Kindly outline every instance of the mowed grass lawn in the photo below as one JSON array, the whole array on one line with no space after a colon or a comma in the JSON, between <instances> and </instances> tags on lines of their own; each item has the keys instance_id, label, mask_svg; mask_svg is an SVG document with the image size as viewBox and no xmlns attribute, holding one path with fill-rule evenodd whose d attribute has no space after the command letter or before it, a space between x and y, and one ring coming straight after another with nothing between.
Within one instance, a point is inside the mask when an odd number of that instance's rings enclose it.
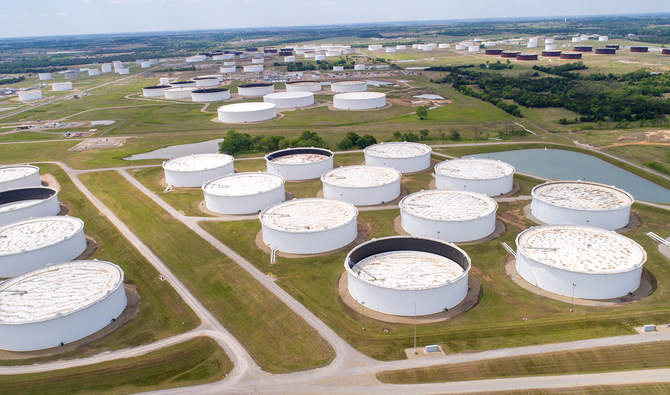
<instances>
[{"instance_id":1,"label":"mowed grass lawn","mask_svg":"<svg viewBox=\"0 0 670 395\"><path fill-rule=\"evenodd\" d=\"M649 231L667 233L670 229L670 213L663 210L636 205L634 209L643 222L639 228L625 233L644 247L648 254L648 260L645 266L658 280L659 288L649 297L637 303L613 308L579 307L571 314L568 304L548 299L524 290L513 282L504 272L504 260L507 255L500 242L514 246L514 239L520 231L532 225L520 211L528 202L524 202L501 203L498 213L506 222L507 232L496 240L478 244L461 246L472 257L473 267L470 273L482 283L482 294L479 304L456 319L438 323L420 325L417 333L419 345L440 344L446 352L452 353L558 342L635 333L633 327L648 322L664 323L670 321L670 308L667 303L670 292L665 285L670 279L670 266L657 249L657 245L644 234ZM361 330L362 311L352 311L339 300L337 281L344 270L343 263L347 252L342 252L320 257L292 258L279 258L276 264L270 266L268 256L255 247L253 241L261 227L258 220L223 223L204 222L201 226L256 265L261 271L274 273L278 278L278 284L307 307L352 345L367 355L380 360L405 359L404 349L413 346L413 325L387 323L366 318L365 330ZM370 230L369 238L395 235L391 222L399 215L398 209L359 213L358 222Z\"/></svg>"},{"instance_id":2,"label":"mowed grass lawn","mask_svg":"<svg viewBox=\"0 0 670 395\"><path fill-rule=\"evenodd\" d=\"M224 378L233 369L233 364L215 341L209 338L199 337L173 346L138 357L73 368L33 374L11 375L0 375L0 384L3 393L16 395L29 394L124 394L211 383Z\"/></svg>"},{"instance_id":3,"label":"mowed grass lawn","mask_svg":"<svg viewBox=\"0 0 670 395\"><path fill-rule=\"evenodd\" d=\"M281 373L304 370L326 365L334 358L334 351L326 341L312 328L268 290L255 281L250 275L180 222L169 215L115 172L87 173L80 177L92 191L129 226L180 279L191 291L244 346L259 365L268 372Z\"/></svg>"}]
</instances>

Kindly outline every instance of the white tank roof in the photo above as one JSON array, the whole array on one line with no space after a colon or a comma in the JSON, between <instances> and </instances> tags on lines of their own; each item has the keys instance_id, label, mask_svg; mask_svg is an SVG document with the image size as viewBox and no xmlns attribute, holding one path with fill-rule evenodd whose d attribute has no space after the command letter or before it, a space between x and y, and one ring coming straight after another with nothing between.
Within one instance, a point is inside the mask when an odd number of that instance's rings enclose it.
<instances>
[{"instance_id":1,"label":"white tank roof","mask_svg":"<svg viewBox=\"0 0 670 395\"><path fill-rule=\"evenodd\" d=\"M51 319L70 314L94 304L103 299L123 284L124 273L120 267L111 263L100 261L76 261L61 264L48 266L19 275L0 284L0 324L23 324Z\"/></svg>"},{"instance_id":2,"label":"white tank roof","mask_svg":"<svg viewBox=\"0 0 670 395\"><path fill-rule=\"evenodd\" d=\"M339 99L354 100L366 100L375 99L383 97L387 97L385 93L375 92L350 92L348 93L341 93L336 95Z\"/></svg>"},{"instance_id":3,"label":"white tank roof","mask_svg":"<svg viewBox=\"0 0 670 395\"><path fill-rule=\"evenodd\" d=\"M355 206L347 202L329 199L315 198L310 198L306 199L296 199L277 204L267 209L260 214L260 219L264 226L279 231L297 233L313 233L341 227L351 222L356 220L358 212Z\"/></svg>"},{"instance_id":4,"label":"white tank roof","mask_svg":"<svg viewBox=\"0 0 670 395\"><path fill-rule=\"evenodd\" d=\"M488 216L496 212L498 205L493 199L485 195L472 192L457 190L426 190L411 194L402 199L399 206L408 213L421 218L436 221L469 221Z\"/></svg>"},{"instance_id":5,"label":"white tank roof","mask_svg":"<svg viewBox=\"0 0 670 395\"><path fill-rule=\"evenodd\" d=\"M39 167L28 165L19 165L15 166L4 166L0 167L0 183L4 182L11 181L27 177L39 171Z\"/></svg>"},{"instance_id":6,"label":"white tank roof","mask_svg":"<svg viewBox=\"0 0 670 395\"><path fill-rule=\"evenodd\" d=\"M388 167L378 166L371 166L360 165L356 166L349 166L337 168L326 172L321 178L322 182L332 185L345 188L371 188L390 184L400 179L402 175L399 171Z\"/></svg>"},{"instance_id":7,"label":"white tank roof","mask_svg":"<svg viewBox=\"0 0 670 395\"><path fill-rule=\"evenodd\" d=\"M566 225L547 225L528 229L519 234L516 241L518 248L522 249L524 254L529 258L549 266L569 271L596 274L610 274L630 271L642 265L646 260L646 253L642 247L634 241L617 233L593 227Z\"/></svg>"},{"instance_id":8,"label":"white tank roof","mask_svg":"<svg viewBox=\"0 0 670 395\"><path fill-rule=\"evenodd\" d=\"M287 155L275 158L270 161L276 163L287 165L300 165L304 164L320 162L328 159L331 156L316 154L295 154L291 155Z\"/></svg>"},{"instance_id":9,"label":"white tank roof","mask_svg":"<svg viewBox=\"0 0 670 395\"><path fill-rule=\"evenodd\" d=\"M330 85L360 85L364 84L368 85L366 81L340 81L338 82L334 82Z\"/></svg>"},{"instance_id":10,"label":"white tank roof","mask_svg":"<svg viewBox=\"0 0 670 395\"><path fill-rule=\"evenodd\" d=\"M316 81L305 81L303 82L293 82L286 84L289 85L306 86L317 85L321 85L321 83Z\"/></svg>"},{"instance_id":11,"label":"white tank roof","mask_svg":"<svg viewBox=\"0 0 670 395\"><path fill-rule=\"evenodd\" d=\"M204 192L215 196L238 197L255 195L267 192L275 189L284 184L284 180L280 175L258 172L256 173L235 173L216 178L204 184L202 188Z\"/></svg>"},{"instance_id":12,"label":"white tank roof","mask_svg":"<svg viewBox=\"0 0 670 395\"><path fill-rule=\"evenodd\" d=\"M632 205L634 200L632 196L626 192L615 187L597 183L576 181L558 181L556 182L550 182L536 186L532 191L533 197L552 205L578 210L599 211L603 211L614 210Z\"/></svg>"},{"instance_id":13,"label":"white tank roof","mask_svg":"<svg viewBox=\"0 0 670 395\"><path fill-rule=\"evenodd\" d=\"M0 228L0 256L14 255L25 252L41 249L58 243L73 236L81 231L85 225L79 218L64 216L54 216L52 217L41 217L13 223L4 227Z\"/></svg>"},{"instance_id":14,"label":"white tank roof","mask_svg":"<svg viewBox=\"0 0 670 395\"><path fill-rule=\"evenodd\" d=\"M424 144L409 142L391 142L387 143L382 143L370 146L364 149L365 154L382 158L392 158L396 159L417 157L432 152L432 149L428 146Z\"/></svg>"},{"instance_id":15,"label":"white tank roof","mask_svg":"<svg viewBox=\"0 0 670 395\"><path fill-rule=\"evenodd\" d=\"M279 92L271 93L264 95L264 98L273 99L290 99L312 97L315 95L311 92L294 91L290 92Z\"/></svg>"},{"instance_id":16,"label":"white tank roof","mask_svg":"<svg viewBox=\"0 0 670 395\"><path fill-rule=\"evenodd\" d=\"M163 168L169 171L182 172L192 172L212 169L224 166L230 164L234 160L232 156L224 154L197 154L173 159L163 164Z\"/></svg>"},{"instance_id":17,"label":"white tank roof","mask_svg":"<svg viewBox=\"0 0 670 395\"><path fill-rule=\"evenodd\" d=\"M276 105L272 103L256 102L249 102L247 103L243 103L231 104L220 107L219 106L219 110L227 112L232 112L239 113L260 111L269 109L276 108Z\"/></svg>"},{"instance_id":18,"label":"white tank roof","mask_svg":"<svg viewBox=\"0 0 670 395\"><path fill-rule=\"evenodd\" d=\"M380 287L404 290L411 290L433 288L454 281L464 274L464 269L452 260L436 254L419 251L393 251L376 254L361 260L351 269L361 280Z\"/></svg>"},{"instance_id":19,"label":"white tank roof","mask_svg":"<svg viewBox=\"0 0 670 395\"><path fill-rule=\"evenodd\" d=\"M498 160L472 158L468 159L456 159L443 162L434 167L437 174L453 178L469 180L489 180L503 178L513 174L515 170L513 166L507 163Z\"/></svg>"}]
</instances>

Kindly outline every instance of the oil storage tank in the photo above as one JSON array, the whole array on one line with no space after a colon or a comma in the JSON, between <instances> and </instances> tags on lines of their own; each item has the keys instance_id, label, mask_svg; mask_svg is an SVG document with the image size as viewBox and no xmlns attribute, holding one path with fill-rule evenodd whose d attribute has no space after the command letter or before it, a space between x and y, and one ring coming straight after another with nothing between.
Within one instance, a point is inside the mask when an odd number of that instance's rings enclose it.
<instances>
[{"instance_id":1,"label":"oil storage tank","mask_svg":"<svg viewBox=\"0 0 670 395\"><path fill-rule=\"evenodd\" d=\"M31 90L20 91L18 92L18 96L20 101L24 102L42 99L43 98L42 91L39 89L29 89Z\"/></svg>"},{"instance_id":2,"label":"oil storage tank","mask_svg":"<svg viewBox=\"0 0 670 395\"><path fill-rule=\"evenodd\" d=\"M230 99L230 90L226 88L208 88L210 89L203 88L191 92L191 97L192 101L197 102L209 102L220 101Z\"/></svg>"},{"instance_id":3,"label":"oil storage tank","mask_svg":"<svg viewBox=\"0 0 670 395\"><path fill-rule=\"evenodd\" d=\"M268 173L280 175L286 180L291 181L301 181L314 179L318 179L325 173L333 168L333 152L324 148L303 147L301 148L292 148L276 151L265 156Z\"/></svg>"},{"instance_id":4,"label":"oil storage tank","mask_svg":"<svg viewBox=\"0 0 670 395\"><path fill-rule=\"evenodd\" d=\"M403 173L410 173L417 172L428 169L430 166L432 148L426 145L412 142L391 142L387 143L381 143L364 148L365 164L367 165L391 167Z\"/></svg>"},{"instance_id":5,"label":"oil storage tank","mask_svg":"<svg viewBox=\"0 0 670 395\"><path fill-rule=\"evenodd\" d=\"M333 107L338 109L347 110L367 110L379 108L386 106L386 94L377 92L352 92L348 93L344 93L333 95Z\"/></svg>"},{"instance_id":6,"label":"oil storage tank","mask_svg":"<svg viewBox=\"0 0 670 395\"><path fill-rule=\"evenodd\" d=\"M323 185L323 196L327 198L346 201L358 206L374 205L389 202L395 199L400 195L401 189L400 183L402 175L399 171L388 167L358 165L360 166L352 166L340 167L329 171L322 175L321 178Z\"/></svg>"},{"instance_id":7,"label":"oil storage tank","mask_svg":"<svg viewBox=\"0 0 670 395\"><path fill-rule=\"evenodd\" d=\"M224 154L197 154L177 158L163 163L166 181L168 185L172 185L178 187L191 187L189 188L201 187L206 182L217 177L233 173L234 171L234 157Z\"/></svg>"},{"instance_id":8,"label":"oil storage tank","mask_svg":"<svg viewBox=\"0 0 670 395\"><path fill-rule=\"evenodd\" d=\"M202 187L204 194L206 206L209 210L223 214L246 214L259 212L271 206L284 201L285 197L284 179L277 175L260 172L235 173L213 179L205 183Z\"/></svg>"},{"instance_id":9,"label":"oil storage tank","mask_svg":"<svg viewBox=\"0 0 670 395\"><path fill-rule=\"evenodd\" d=\"M468 274L471 267L470 257L462 250L454 245L440 240L403 236L396 236L371 240L356 247L347 256L344 264L347 275L348 292L358 302L375 311L400 316L420 316L438 313L452 308L457 305L466 297L468 290Z\"/></svg>"},{"instance_id":10,"label":"oil storage tank","mask_svg":"<svg viewBox=\"0 0 670 395\"><path fill-rule=\"evenodd\" d=\"M164 97L165 95L165 90L170 89L171 89L171 86L167 85L158 85L154 86L151 86L145 87L141 90L143 90L143 96L146 97Z\"/></svg>"},{"instance_id":11,"label":"oil storage tank","mask_svg":"<svg viewBox=\"0 0 670 395\"><path fill-rule=\"evenodd\" d=\"M65 91L72 90L73 88L72 82L60 82L58 83L53 83L52 86L52 90L55 91Z\"/></svg>"},{"instance_id":12,"label":"oil storage tank","mask_svg":"<svg viewBox=\"0 0 670 395\"><path fill-rule=\"evenodd\" d=\"M41 182L39 172L40 171L39 167L28 165L10 165L6 166L0 166L0 191L4 191L17 188L37 186L41 186Z\"/></svg>"},{"instance_id":13,"label":"oil storage tank","mask_svg":"<svg viewBox=\"0 0 670 395\"><path fill-rule=\"evenodd\" d=\"M295 108L306 107L314 104L314 96L313 92L297 91L291 92L279 92L267 94L263 97L264 102L275 104L277 108Z\"/></svg>"},{"instance_id":14,"label":"oil storage tank","mask_svg":"<svg viewBox=\"0 0 670 395\"><path fill-rule=\"evenodd\" d=\"M357 235L357 219L358 211L355 206L347 202L329 199L314 198L296 199L277 204L266 209L259 216L262 226L262 234L263 242L268 246L282 252L298 254L309 254L322 253L335 250L343 247L354 241Z\"/></svg>"},{"instance_id":15,"label":"oil storage tank","mask_svg":"<svg viewBox=\"0 0 670 395\"><path fill-rule=\"evenodd\" d=\"M239 85L238 88L238 93L243 97L259 97L274 92L274 84L270 83L257 83L253 84Z\"/></svg>"},{"instance_id":16,"label":"oil storage tank","mask_svg":"<svg viewBox=\"0 0 670 395\"><path fill-rule=\"evenodd\" d=\"M289 92L301 91L306 92L317 92L321 90L322 86L320 82L316 81L296 81L292 82L286 82L286 91Z\"/></svg>"},{"instance_id":17,"label":"oil storage tank","mask_svg":"<svg viewBox=\"0 0 670 395\"><path fill-rule=\"evenodd\" d=\"M514 167L507 163L497 160L473 158L455 159L443 162L435 166L435 186L439 189L452 189L469 191L481 193L490 196L495 196L507 193L513 189L513 183Z\"/></svg>"},{"instance_id":18,"label":"oil storage tank","mask_svg":"<svg viewBox=\"0 0 670 395\"><path fill-rule=\"evenodd\" d=\"M559 295L588 299L603 299L618 298L636 290L640 283L643 265L646 260L646 253L642 247L634 241L614 232L593 227L570 225L547 225L530 228L520 233L517 237L516 271L528 282L540 288Z\"/></svg>"},{"instance_id":19,"label":"oil storage tank","mask_svg":"<svg viewBox=\"0 0 670 395\"><path fill-rule=\"evenodd\" d=\"M333 82L331 85L331 91L335 93L341 93L358 92L367 91L367 81L340 81L338 82Z\"/></svg>"},{"instance_id":20,"label":"oil storage tank","mask_svg":"<svg viewBox=\"0 0 670 395\"><path fill-rule=\"evenodd\" d=\"M248 103L239 103L222 106L218 108L218 118L221 123L239 123L258 122L272 119L277 116L276 109L276 105L269 103L263 103L252 102Z\"/></svg>"},{"instance_id":21,"label":"oil storage tank","mask_svg":"<svg viewBox=\"0 0 670 395\"><path fill-rule=\"evenodd\" d=\"M124 274L121 268L108 262L98 261L76 261L53 265L27 272L0 284L0 349L15 351L30 351L51 348L77 341L98 331L120 316L127 306L127 300L123 283Z\"/></svg>"},{"instance_id":22,"label":"oil storage tank","mask_svg":"<svg viewBox=\"0 0 670 395\"><path fill-rule=\"evenodd\" d=\"M32 218L57 215L60 211L60 207L59 203L57 190L46 187L39 186L35 187L26 187L7 190L0 192L0 226L4 226L16 222Z\"/></svg>"}]
</instances>

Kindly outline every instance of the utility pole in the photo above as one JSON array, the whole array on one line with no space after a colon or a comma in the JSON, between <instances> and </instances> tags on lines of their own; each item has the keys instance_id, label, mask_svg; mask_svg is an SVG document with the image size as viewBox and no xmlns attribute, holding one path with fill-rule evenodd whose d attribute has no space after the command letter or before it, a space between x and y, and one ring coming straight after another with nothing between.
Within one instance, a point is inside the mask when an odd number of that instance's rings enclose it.
<instances>
[{"instance_id":1,"label":"utility pole","mask_svg":"<svg viewBox=\"0 0 670 395\"><path fill-rule=\"evenodd\" d=\"M416 317L416 303L414 303L414 344L414 354L417 355L417 336Z\"/></svg>"}]
</instances>

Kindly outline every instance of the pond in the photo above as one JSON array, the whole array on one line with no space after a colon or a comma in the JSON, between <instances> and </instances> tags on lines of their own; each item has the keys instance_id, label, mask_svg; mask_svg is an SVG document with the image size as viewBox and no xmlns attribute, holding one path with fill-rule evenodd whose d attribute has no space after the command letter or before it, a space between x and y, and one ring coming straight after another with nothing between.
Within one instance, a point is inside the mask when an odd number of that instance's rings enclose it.
<instances>
[{"instance_id":1,"label":"pond","mask_svg":"<svg viewBox=\"0 0 670 395\"><path fill-rule=\"evenodd\" d=\"M218 143L224 140L220 138L203 142L188 144L184 144L166 147L145 153L133 155L130 157L123 159L128 160L164 159L170 159L193 154L218 153Z\"/></svg>"},{"instance_id":2,"label":"pond","mask_svg":"<svg viewBox=\"0 0 670 395\"><path fill-rule=\"evenodd\" d=\"M602 160L586 154L571 151L550 149L528 149L520 150L470 155L464 157L473 157L497 159L512 164L518 172L524 173L556 180L583 180L613 185L630 193L638 200L660 203L670 203L670 191L654 183Z\"/></svg>"}]
</instances>

